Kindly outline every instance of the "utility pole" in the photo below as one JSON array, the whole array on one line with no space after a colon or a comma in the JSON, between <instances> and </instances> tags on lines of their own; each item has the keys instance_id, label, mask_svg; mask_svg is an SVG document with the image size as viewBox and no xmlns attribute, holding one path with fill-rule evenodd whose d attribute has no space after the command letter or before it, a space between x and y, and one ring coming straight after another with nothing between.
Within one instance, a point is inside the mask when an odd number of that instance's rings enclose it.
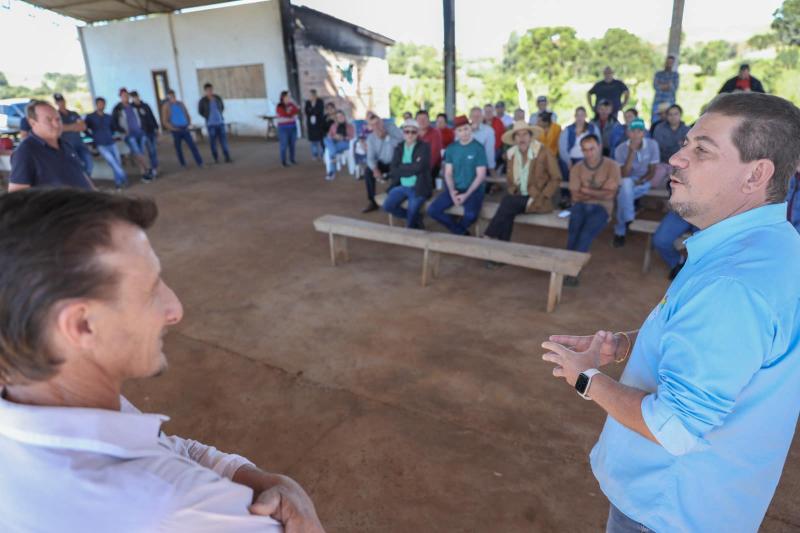
<instances>
[{"instance_id":1,"label":"utility pole","mask_svg":"<svg viewBox=\"0 0 800 533\"><path fill-rule=\"evenodd\" d=\"M674 56L676 60L676 68L679 60L680 52L683 13L685 0L674 0L671 25L670 29L668 47L668 55Z\"/></svg>"},{"instance_id":2,"label":"utility pole","mask_svg":"<svg viewBox=\"0 0 800 533\"><path fill-rule=\"evenodd\" d=\"M445 111L450 121L455 117L456 109L456 60L455 37L455 23L454 8L455 0L443 0L444 42L444 71Z\"/></svg>"}]
</instances>

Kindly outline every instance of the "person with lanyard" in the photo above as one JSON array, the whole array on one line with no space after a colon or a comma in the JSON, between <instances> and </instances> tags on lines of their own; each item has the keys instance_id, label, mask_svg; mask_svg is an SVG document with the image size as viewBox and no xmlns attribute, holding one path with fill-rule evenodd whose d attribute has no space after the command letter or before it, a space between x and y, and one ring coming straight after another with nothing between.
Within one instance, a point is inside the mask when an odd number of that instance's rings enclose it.
<instances>
[{"instance_id":1,"label":"person with lanyard","mask_svg":"<svg viewBox=\"0 0 800 533\"><path fill-rule=\"evenodd\" d=\"M307 125L308 139L311 145L312 157L314 161L318 161L322 156L324 149L323 140L328 129L325 123L325 108L323 100L319 98L316 89L310 89L310 98L305 103L305 112Z\"/></svg>"},{"instance_id":2,"label":"person with lanyard","mask_svg":"<svg viewBox=\"0 0 800 533\"><path fill-rule=\"evenodd\" d=\"M391 187L383 206L385 211L399 218L406 220L406 227L424 229L420 211L427 199L431 196L432 186L430 160L431 152L430 145L418 139L420 126L415 119L407 119L402 126L404 141L395 147L389 174L391 181ZM407 200L407 209L401 206Z\"/></svg>"},{"instance_id":3,"label":"person with lanyard","mask_svg":"<svg viewBox=\"0 0 800 533\"><path fill-rule=\"evenodd\" d=\"M287 167L291 164L297 164L295 157L295 148L297 136L296 118L300 111L296 104L292 100L288 91L281 91L279 102L276 107L277 123L280 151L281 163L283 167Z\"/></svg>"},{"instance_id":4,"label":"person with lanyard","mask_svg":"<svg viewBox=\"0 0 800 533\"><path fill-rule=\"evenodd\" d=\"M226 127L223 115L224 107L223 99L219 95L215 94L212 83L206 83L204 86L204 96L200 100L198 104L198 112L206 121L206 125L209 137L209 142L211 153L215 163L219 163L217 144L221 147L224 157L225 163L233 163L229 151L226 132Z\"/></svg>"},{"instance_id":5,"label":"person with lanyard","mask_svg":"<svg viewBox=\"0 0 800 533\"><path fill-rule=\"evenodd\" d=\"M452 233L459 235L467 235L469 227L478 219L484 198L484 183L487 173L488 162L486 147L473 138L473 128L466 116L462 115L455 118L454 127L457 140L445 150L445 179L446 189L435 198L428 208L427 215L443 225ZM454 205L463 206L464 214L458 222L444 212ZM477 108L478 112L476 119L481 120L480 108Z\"/></svg>"},{"instance_id":6,"label":"person with lanyard","mask_svg":"<svg viewBox=\"0 0 800 533\"><path fill-rule=\"evenodd\" d=\"M129 93L132 100L132 105L139 115L140 123L145 135L145 140L144 145L148 154L152 177L155 178L158 174L158 169L159 163L157 151L159 131L159 125L151 108L148 104L142 101L138 92L134 90Z\"/></svg>"},{"instance_id":7,"label":"person with lanyard","mask_svg":"<svg viewBox=\"0 0 800 533\"><path fill-rule=\"evenodd\" d=\"M140 118L135 107L131 104L129 92L124 87L119 90L120 102L116 104L112 112L112 130L120 132L124 135L124 140L140 170L142 182L146 183L151 182L154 177L152 170L144 156L144 152L146 148L146 136L142 126Z\"/></svg>"},{"instance_id":8,"label":"person with lanyard","mask_svg":"<svg viewBox=\"0 0 800 533\"><path fill-rule=\"evenodd\" d=\"M588 253L592 243L609 222L614 205L614 201L620 182L620 166L613 160L603 156L600 140L594 132L581 137L579 144L583 153L583 158L572 165L569 175L569 189L573 204L570 210L568 229L567 249L580 252ZM568 286L577 286L580 280L575 276L566 276L563 283Z\"/></svg>"},{"instance_id":9,"label":"person with lanyard","mask_svg":"<svg viewBox=\"0 0 800 533\"><path fill-rule=\"evenodd\" d=\"M62 140L69 144L79 156L86 174L91 177L93 166L93 156L89 149L85 146L81 133L86 130L85 122L77 112L67 109L66 104L66 100L62 94L56 92L53 97L57 107L63 126Z\"/></svg>"},{"instance_id":10,"label":"person with lanyard","mask_svg":"<svg viewBox=\"0 0 800 533\"><path fill-rule=\"evenodd\" d=\"M91 137L98 151L112 169L114 176L117 192L127 187L128 183L128 177L122 165L120 153L113 136L112 123L112 119L110 115L105 113L106 100L102 97L98 97L95 101L96 111L87 115L85 120L87 128L87 132Z\"/></svg>"},{"instance_id":11,"label":"person with lanyard","mask_svg":"<svg viewBox=\"0 0 800 533\"><path fill-rule=\"evenodd\" d=\"M786 219L786 182L800 161L800 109L786 99L758 93L737 93L717 96L691 129L682 148L669 160L672 166L670 207L700 230L686 241L688 261L638 330L613 333L602 330L590 336L553 335L544 344L544 360L555 365L552 373L607 413L604 428L590 455L591 470L610 503L606 532L758 532L778 483L796 430L800 408L800 278L790 266L800 263L800 236ZM628 361L619 380L599 369ZM612 295L598 305L597 313L607 312L619 297Z\"/></svg>"},{"instance_id":12,"label":"person with lanyard","mask_svg":"<svg viewBox=\"0 0 800 533\"><path fill-rule=\"evenodd\" d=\"M506 152L507 166L506 180L508 184L507 193L502 199L496 212L485 231L485 237L510 242L515 216L526 213L548 213L554 211L553 197L558 191L562 177L556 158L545 145L538 140L543 133L540 127L527 125L523 120L514 124L513 128L502 136L502 143L513 146Z\"/></svg>"},{"instance_id":13,"label":"person with lanyard","mask_svg":"<svg viewBox=\"0 0 800 533\"><path fill-rule=\"evenodd\" d=\"M173 137L175 150L181 167L186 167L186 163L183 152L182 145L185 142L188 146L198 167L203 167L203 160L189 130L191 123L191 119L188 110L182 101L178 101L174 90L168 90L168 100L162 105L162 123L166 129L170 131Z\"/></svg>"},{"instance_id":14,"label":"person with lanyard","mask_svg":"<svg viewBox=\"0 0 800 533\"><path fill-rule=\"evenodd\" d=\"M26 117L32 130L11 154L11 170L8 180L8 191L12 192L33 187L69 187L85 189L93 189L94 185L86 173L78 155L72 146L62 139L62 122L58 111L47 102L40 100L31 100L26 109Z\"/></svg>"},{"instance_id":15,"label":"person with lanyard","mask_svg":"<svg viewBox=\"0 0 800 533\"><path fill-rule=\"evenodd\" d=\"M379 209L375 199L377 179L383 180L389 173L395 151L395 147L403 142L403 135L400 129L391 121L386 122L375 113L369 113L368 126L371 131L366 139L367 149L367 160L364 178L368 201L367 205L361 212L366 213Z\"/></svg>"}]
</instances>

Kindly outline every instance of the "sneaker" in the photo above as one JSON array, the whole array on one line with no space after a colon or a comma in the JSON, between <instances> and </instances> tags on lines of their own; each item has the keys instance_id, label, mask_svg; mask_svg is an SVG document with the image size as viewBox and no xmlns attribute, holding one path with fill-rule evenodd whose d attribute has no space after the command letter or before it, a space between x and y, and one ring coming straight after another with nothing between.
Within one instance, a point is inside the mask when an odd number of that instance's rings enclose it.
<instances>
[{"instance_id":1,"label":"sneaker","mask_svg":"<svg viewBox=\"0 0 800 533\"><path fill-rule=\"evenodd\" d=\"M625 235L615 235L613 240L612 245L615 248L619 248L624 247L625 243Z\"/></svg>"},{"instance_id":2,"label":"sneaker","mask_svg":"<svg viewBox=\"0 0 800 533\"><path fill-rule=\"evenodd\" d=\"M289 162L291 163L289 164L293 165L297 165L298 163L294 160L293 160Z\"/></svg>"},{"instance_id":3,"label":"sneaker","mask_svg":"<svg viewBox=\"0 0 800 533\"><path fill-rule=\"evenodd\" d=\"M144 183L150 183L152 182L152 178L150 174L148 172L147 174L143 174L141 177L141 181Z\"/></svg>"},{"instance_id":4,"label":"sneaker","mask_svg":"<svg viewBox=\"0 0 800 533\"><path fill-rule=\"evenodd\" d=\"M569 287L576 287L580 284L579 283L578 277L574 276L565 276L564 280L563 281L563 285Z\"/></svg>"},{"instance_id":5,"label":"sneaker","mask_svg":"<svg viewBox=\"0 0 800 533\"><path fill-rule=\"evenodd\" d=\"M158 169L156 168L154 168L150 170L150 172L151 178L154 179L156 178L158 174Z\"/></svg>"},{"instance_id":6,"label":"sneaker","mask_svg":"<svg viewBox=\"0 0 800 533\"><path fill-rule=\"evenodd\" d=\"M290 165L284 162L282 162L281 165L284 168L288 168Z\"/></svg>"},{"instance_id":7,"label":"sneaker","mask_svg":"<svg viewBox=\"0 0 800 533\"><path fill-rule=\"evenodd\" d=\"M327 181L331 181L335 180L335 174L328 174L325 176L325 180Z\"/></svg>"},{"instance_id":8,"label":"sneaker","mask_svg":"<svg viewBox=\"0 0 800 533\"><path fill-rule=\"evenodd\" d=\"M362 208L362 213L367 213L378 210L379 206L374 202L370 202L363 210Z\"/></svg>"}]
</instances>

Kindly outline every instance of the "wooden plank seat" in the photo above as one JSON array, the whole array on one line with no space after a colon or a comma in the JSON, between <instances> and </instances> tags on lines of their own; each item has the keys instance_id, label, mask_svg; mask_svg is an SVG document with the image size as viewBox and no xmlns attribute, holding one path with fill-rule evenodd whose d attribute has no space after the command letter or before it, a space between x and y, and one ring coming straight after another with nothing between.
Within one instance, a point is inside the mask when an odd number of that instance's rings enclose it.
<instances>
[{"instance_id":1,"label":"wooden plank seat","mask_svg":"<svg viewBox=\"0 0 800 533\"><path fill-rule=\"evenodd\" d=\"M453 255L506 264L551 273L546 310L551 313L560 301L564 275L577 276L590 258L590 254L540 246L432 232L387 226L356 219L331 215L325 215L314 220L314 226L317 231L328 234L332 264L349 261L347 238L353 238L381 242L419 249L423 251L423 259L421 283L425 286L437 276L441 255Z\"/></svg>"}]
</instances>

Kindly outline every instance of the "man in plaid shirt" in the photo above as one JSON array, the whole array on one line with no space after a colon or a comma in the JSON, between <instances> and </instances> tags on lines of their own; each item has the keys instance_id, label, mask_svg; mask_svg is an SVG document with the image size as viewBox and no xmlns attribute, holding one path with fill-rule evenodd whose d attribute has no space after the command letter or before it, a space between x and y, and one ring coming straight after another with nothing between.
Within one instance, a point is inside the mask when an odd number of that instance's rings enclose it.
<instances>
[{"instance_id":1,"label":"man in plaid shirt","mask_svg":"<svg viewBox=\"0 0 800 533\"><path fill-rule=\"evenodd\" d=\"M651 122L655 122L658 118L657 111L659 104L664 103L671 105L676 102L676 94L679 84L679 75L676 69L674 71L675 57L671 55L666 58L664 70L655 73L653 83L655 91L655 95L652 110L652 115Z\"/></svg>"}]
</instances>

